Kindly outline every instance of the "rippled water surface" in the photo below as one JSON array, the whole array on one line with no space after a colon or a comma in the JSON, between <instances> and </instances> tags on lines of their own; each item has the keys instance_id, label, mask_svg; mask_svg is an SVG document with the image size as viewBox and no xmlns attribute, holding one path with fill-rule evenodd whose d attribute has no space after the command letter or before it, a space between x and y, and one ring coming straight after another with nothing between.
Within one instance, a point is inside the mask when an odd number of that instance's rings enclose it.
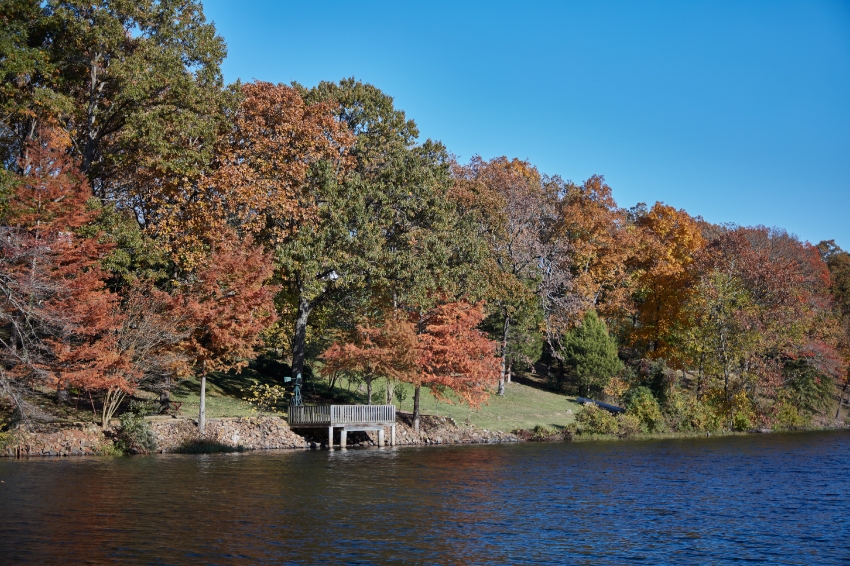
<instances>
[{"instance_id":1,"label":"rippled water surface","mask_svg":"<svg viewBox=\"0 0 850 566\"><path fill-rule=\"evenodd\" d=\"M359 450L339 451L0 461L0 563L287 563L590 564L641 561L648 563L720 563L738 561L792 564L850 563L850 432L828 432L681 440Z\"/></svg>"}]
</instances>

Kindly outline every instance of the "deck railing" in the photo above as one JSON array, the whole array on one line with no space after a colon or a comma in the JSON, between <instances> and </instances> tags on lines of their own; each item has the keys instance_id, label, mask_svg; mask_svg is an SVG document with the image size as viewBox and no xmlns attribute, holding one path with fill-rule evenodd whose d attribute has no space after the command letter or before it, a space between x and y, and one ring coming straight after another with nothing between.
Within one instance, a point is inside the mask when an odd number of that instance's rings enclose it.
<instances>
[{"instance_id":1,"label":"deck railing","mask_svg":"<svg viewBox=\"0 0 850 566\"><path fill-rule=\"evenodd\" d=\"M350 425L383 424L390 425L395 423L395 405L325 405L309 406L303 405L301 406L289 406L289 426L306 425Z\"/></svg>"},{"instance_id":2,"label":"deck railing","mask_svg":"<svg viewBox=\"0 0 850 566\"><path fill-rule=\"evenodd\" d=\"M289 406L289 424L314 425L318 425L329 424L331 417L331 405L309 406L305 405Z\"/></svg>"}]
</instances>

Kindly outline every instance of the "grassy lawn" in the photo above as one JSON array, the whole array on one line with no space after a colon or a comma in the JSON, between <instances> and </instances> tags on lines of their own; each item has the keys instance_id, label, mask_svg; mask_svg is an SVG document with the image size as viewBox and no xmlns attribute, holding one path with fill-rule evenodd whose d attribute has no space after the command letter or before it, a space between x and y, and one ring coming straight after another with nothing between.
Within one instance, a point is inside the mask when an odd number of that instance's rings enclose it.
<instances>
[{"instance_id":1,"label":"grassy lawn","mask_svg":"<svg viewBox=\"0 0 850 566\"><path fill-rule=\"evenodd\" d=\"M242 399L250 395L249 387L254 383L267 381L264 377L246 368L240 375L226 374L213 374L207 377L206 400L206 418L226 417L255 416L259 414L252 405ZM200 398L200 378L196 377L182 382L172 392L171 397L173 401L183 403L180 410L180 415L197 418L199 410ZM273 415L281 415L283 412L274 412Z\"/></svg>"},{"instance_id":2,"label":"grassy lawn","mask_svg":"<svg viewBox=\"0 0 850 566\"><path fill-rule=\"evenodd\" d=\"M561 429L574 420L574 414L581 410L581 406L570 400L565 396L519 383L514 382L506 385L505 396L491 395L487 403L476 409L463 405L437 402L429 390L423 388L421 403L422 413L451 417L460 424L467 420L479 428L508 432L519 428L530 429L540 425L550 428ZM412 412L413 405L413 388L409 387L406 398L401 404L401 411Z\"/></svg>"},{"instance_id":3,"label":"grassy lawn","mask_svg":"<svg viewBox=\"0 0 850 566\"><path fill-rule=\"evenodd\" d=\"M551 392L541 387L535 387L520 383L515 382L507 384L504 398L492 393L487 403L474 410L466 405L438 402L427 387L422 389L421 409L424 414L452 417L459 425L467 421L477 427L497 431L509 432L518 428L529 429L539 425L552 429L560 429L573 421L576 413L581 410L581 406L562 394ZM343 393L350 397L346 402L365 403L365 395L357 391L355 385L349 393L349 383L343 379L335 387L335 394ZM396 399L396 404L402 412L413 412L413 386L402 384L397 387L404 389L403 400L400 404ZM385 383L379 379L373 386L373 403L383 403ZM322 392L327 390L327 381L317 383L317 391Z\"/></svg>"},{"instance_id":4,"label":"grassy lawn","mask_svg":"<svg viewBox=\"0 0 850 566\"><path fill-rule=\"evenodd\" d=\"M535 386L514 382L507 385L505 397L491 395L489 401L476 409L463 405L437 401L428 388L423 388L421 406L423 414L451 417L459 424L467 421L479 428L508 432L518 428L530 429L538 425L554 429L562 428L574 420L574 416L582 407L564 395L546 390L542 384ZM243 400L253 382L276 383L259 373L246 369L241 374L211 375L207 381L207 417L242 416L255 415L250 404ZM324 379L307 380L302 390L304 400L308 405L333 402L348 404L366 403L365 386L350 383L344 378L336 382L333 392L329 391L328 381ZM182 415L195 417L198 411L199 397L199 381L195 379L183 383L172 395L173 399L184 402L181 411ZM402 412L413 412L413 386L400 383L404 399L400 404L396 398L395 403ZM373 383L373 403L383 403L386 384L380 378ZM279 411L272 414L285 415L285 408L289 401L288 397L279 403ZM291 393L291 385L287 384L286 389ZM525 382L537 385L529 379Z\"/></svg>"}]
</instances>

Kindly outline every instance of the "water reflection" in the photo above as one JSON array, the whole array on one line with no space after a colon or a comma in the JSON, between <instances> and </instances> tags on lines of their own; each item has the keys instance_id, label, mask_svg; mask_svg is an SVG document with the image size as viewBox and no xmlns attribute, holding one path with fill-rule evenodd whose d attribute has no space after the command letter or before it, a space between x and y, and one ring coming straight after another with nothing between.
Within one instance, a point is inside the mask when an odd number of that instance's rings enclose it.
<instances>
[{"instance_id":1,"label":"water reflection","mask_svg":"<svg viewBox=\"0 0 850 566\"><path fill-rule=\"evenodd\" d=\"M850 557L847 511L850 500L850 433L812 433L679 441L420 448L149 457L145 458L0 461L0 557L11 562L56 563L82 562L221 563L534 563L716 562L739 559L779 563L845 563Z\"/></svg>"}]
</instances>

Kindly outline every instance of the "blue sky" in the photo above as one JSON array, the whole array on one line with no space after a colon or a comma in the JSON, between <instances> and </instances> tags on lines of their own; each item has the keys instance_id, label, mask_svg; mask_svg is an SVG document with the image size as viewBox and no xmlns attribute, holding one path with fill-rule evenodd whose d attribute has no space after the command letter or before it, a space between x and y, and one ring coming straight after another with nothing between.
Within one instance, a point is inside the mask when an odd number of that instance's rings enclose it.
<instances>
[{"instance_id":1,"label":"blue sky","mask_svg":"<svg viewBox=\"0 0 850 566\"><path fill-rule=\"evenodd\" d=\"M205 12L227 42L229 55L223 67L226 80L297 81L305 85L352 76L381 88L418 124L423 138L439 139L464 162L475 153L487 158L503 155L530 160L543 172L579 182L593 174L604 174L620 206L660 200L711 221L782 227L808 241L831 239L850 250L850 2L837 0L722 2L372 2L303 2L206 0Z\"/></svg>"}]
</instances>

